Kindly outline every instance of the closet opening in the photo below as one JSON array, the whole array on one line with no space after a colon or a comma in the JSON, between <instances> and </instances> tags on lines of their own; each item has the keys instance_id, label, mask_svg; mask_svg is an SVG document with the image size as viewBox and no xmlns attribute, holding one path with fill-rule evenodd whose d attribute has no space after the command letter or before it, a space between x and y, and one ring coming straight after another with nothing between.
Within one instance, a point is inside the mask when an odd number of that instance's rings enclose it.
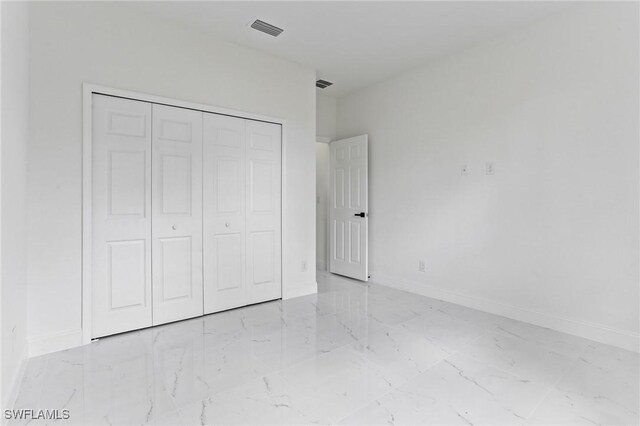
<instances>
[{"instance_id":1,"label":"closet opening","mask_svg":"<svg viewBox=\"0 0 640 426\"><path fill-rule=\"evenodd\" d=\"M282 298L282 139L284 121L196 104L88 85L84 87L83 188L83 344L92 339Z\"/></svg>"}]
</instances>

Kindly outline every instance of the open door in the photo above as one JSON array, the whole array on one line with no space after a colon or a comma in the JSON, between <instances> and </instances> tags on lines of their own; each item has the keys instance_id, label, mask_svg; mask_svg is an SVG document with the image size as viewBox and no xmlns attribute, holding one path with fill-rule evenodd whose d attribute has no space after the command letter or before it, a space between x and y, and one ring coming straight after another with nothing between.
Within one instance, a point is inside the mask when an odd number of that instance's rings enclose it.
<instances>
[{"instance_id":1,"label":"open door","mask_svg":"<svg viewBox=\"0 0 640 426\"><path fill-rule=\"evenodd\" d=\"M330 143L330 176L329 181L330 209L330 272L364 281L368 281L368 135L363 135L335 141Z\"/></svg>"}]
</instances>

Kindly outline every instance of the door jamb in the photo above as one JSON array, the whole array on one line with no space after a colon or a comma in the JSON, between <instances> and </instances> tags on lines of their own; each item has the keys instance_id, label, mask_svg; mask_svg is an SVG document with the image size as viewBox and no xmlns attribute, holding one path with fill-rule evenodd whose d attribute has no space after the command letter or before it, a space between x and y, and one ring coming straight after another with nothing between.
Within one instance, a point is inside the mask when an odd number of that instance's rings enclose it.
<instances>
[{"instance_id":1,"label":"door jamb","mask_svg":"<svg viewBox=\"0 0 640 426\"><path fill-rule=\"evenodd\" d=\"M325 193L325 197L326 203L325 208L326 212L325 235L326 240L325 257L325 272L329 273L330 269L330 220L329 216L330 210L329 204L330 200L330 186L329 182L330 164L330 145L333 140L329 137L316 136L316 143L322 143L327 145L329 150L329 155L325 170L327 179L326 185L324 189Z\"/></svg>"},{"instance_id":2,"label":"door jamb","mask_svg":"<svg viewBox=\"0 0 640 426\"><path fill-rule=\"evenodd\" d=\"M82 89L83 95L82 167L82 275L81 296L82 302L81 313L82 345L91 343L92 311L92 188L92 94L98 94L182 108L258 121L268 122L281 125L281 242L280 246L281 256L281 297L285 298L283 291L284 287L283 272L284 258L283 241L285 241L285 218L286 192L283 187L286 180L286 153L287 129L286 120L282 118L252 113L214 106L115 88L84 82Z\"/></svg>"}]
</instances>

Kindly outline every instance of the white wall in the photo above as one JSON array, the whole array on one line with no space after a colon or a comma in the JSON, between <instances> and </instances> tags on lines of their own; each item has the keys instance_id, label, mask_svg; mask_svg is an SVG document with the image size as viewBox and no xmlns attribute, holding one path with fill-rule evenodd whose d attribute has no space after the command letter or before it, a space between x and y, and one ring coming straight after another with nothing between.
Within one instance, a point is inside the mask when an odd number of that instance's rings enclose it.
<instances>
[{"instance_id":1,"label":"white wall","mask_svg":"<svg viewBox=\"0 0 640 426\"><path fill-rule=\"evenodd\" d=\"M2 114L1 149L1 242L2 250L0 258L1 312L1 359L0 374L1 378L0 402L4 408L11 405L26 355L27 312L26 245L26 157L29 127L29 27L28 4L17 2L2 2L1 85Z\"/></svg>"},{"instance_id":2,"label":"white wall","mask_svg":"<svg viewBox=\"0 0 640 426\"><path fill-rule=\"evenodd\" d=\"M316 91L316 136L331 139L331 140L335 139L337 122L337 100L320 92L321 88Z\"/></svg>"},{"instance_id":3,"label":"white wall","mask_svg":"<svg viewBox=\"0 0 640 426\"><path fill-rule=\"evenodd\" d=\"M29 331L31 355L79 344L81 321L81 210L82 83L87 82L283 118L287 119L283 189L286 199L283 211L283 295L288 297L315 292L315 103L314 70L255 51L214 39L209 35L150 16L117 3L41 3L32 4L31 27L31 99L33 132L28 153L29 259ZM303 259L309 263L308 272L300 272Z\"/></svg>"},{"instance_id":4,"label":"white wall","mask_svg":"<svg viewBox=\"0 0 640 426\"><path fill-rule=\"evenodd\" d=\"M319 142L316 146L316 262L318 269L327 270L327 232L328 220L327 216L328 184L328 165L329 151L328 144ZM316 137L332 140L336 138L337 102L335 98L325 95L318 89L316 92Z\"/></svg>"},{"instance_id":5,"label":"white wall","mask_svg":"<svg viewBox=\"0 0 640 426\"><path fill-rule=\"evenodd\" d=\"M329 150L329 144L325 143L316 143L316 264L318 269L323 270L327 270L327 238L328 216L327 212L328 192L328 172Z\"/></svg>"},{"instance_id":6,"label":"white wall","mask_svg":"<svg viewBox=\"0 0 640 426\"><path fill-rule=\"evenodd\" d=\"M597 3L574 5L557 16L442 59L338 100L338 138L368 133L370 144L370 251L373 280L495 312L618 345L638 350L639 306L639 110L638 3ZM485 175L486 161L495 162L495 175ZM418 260L426 260L427 272L418 272ZM469 166L468 176L460 176L463 163Z\"/></svg>"}]
</instances>

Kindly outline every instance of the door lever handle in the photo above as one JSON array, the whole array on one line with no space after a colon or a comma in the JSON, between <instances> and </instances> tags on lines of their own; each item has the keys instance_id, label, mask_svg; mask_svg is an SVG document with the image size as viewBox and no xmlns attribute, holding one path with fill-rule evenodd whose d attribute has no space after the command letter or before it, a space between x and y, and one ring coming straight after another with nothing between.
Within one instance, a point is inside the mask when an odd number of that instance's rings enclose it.
<instances>
[{"instance_id":1,"label":"door lever handle","mask_svg":"<svg viewBox=\"0 0 640 426\"><path fill-rule=\"evenodd\" d=\"M354 214L354 216L363 217L363 218L365 217L365 213L363 212L358 213Z\"/></svg>"}]
</instances>

